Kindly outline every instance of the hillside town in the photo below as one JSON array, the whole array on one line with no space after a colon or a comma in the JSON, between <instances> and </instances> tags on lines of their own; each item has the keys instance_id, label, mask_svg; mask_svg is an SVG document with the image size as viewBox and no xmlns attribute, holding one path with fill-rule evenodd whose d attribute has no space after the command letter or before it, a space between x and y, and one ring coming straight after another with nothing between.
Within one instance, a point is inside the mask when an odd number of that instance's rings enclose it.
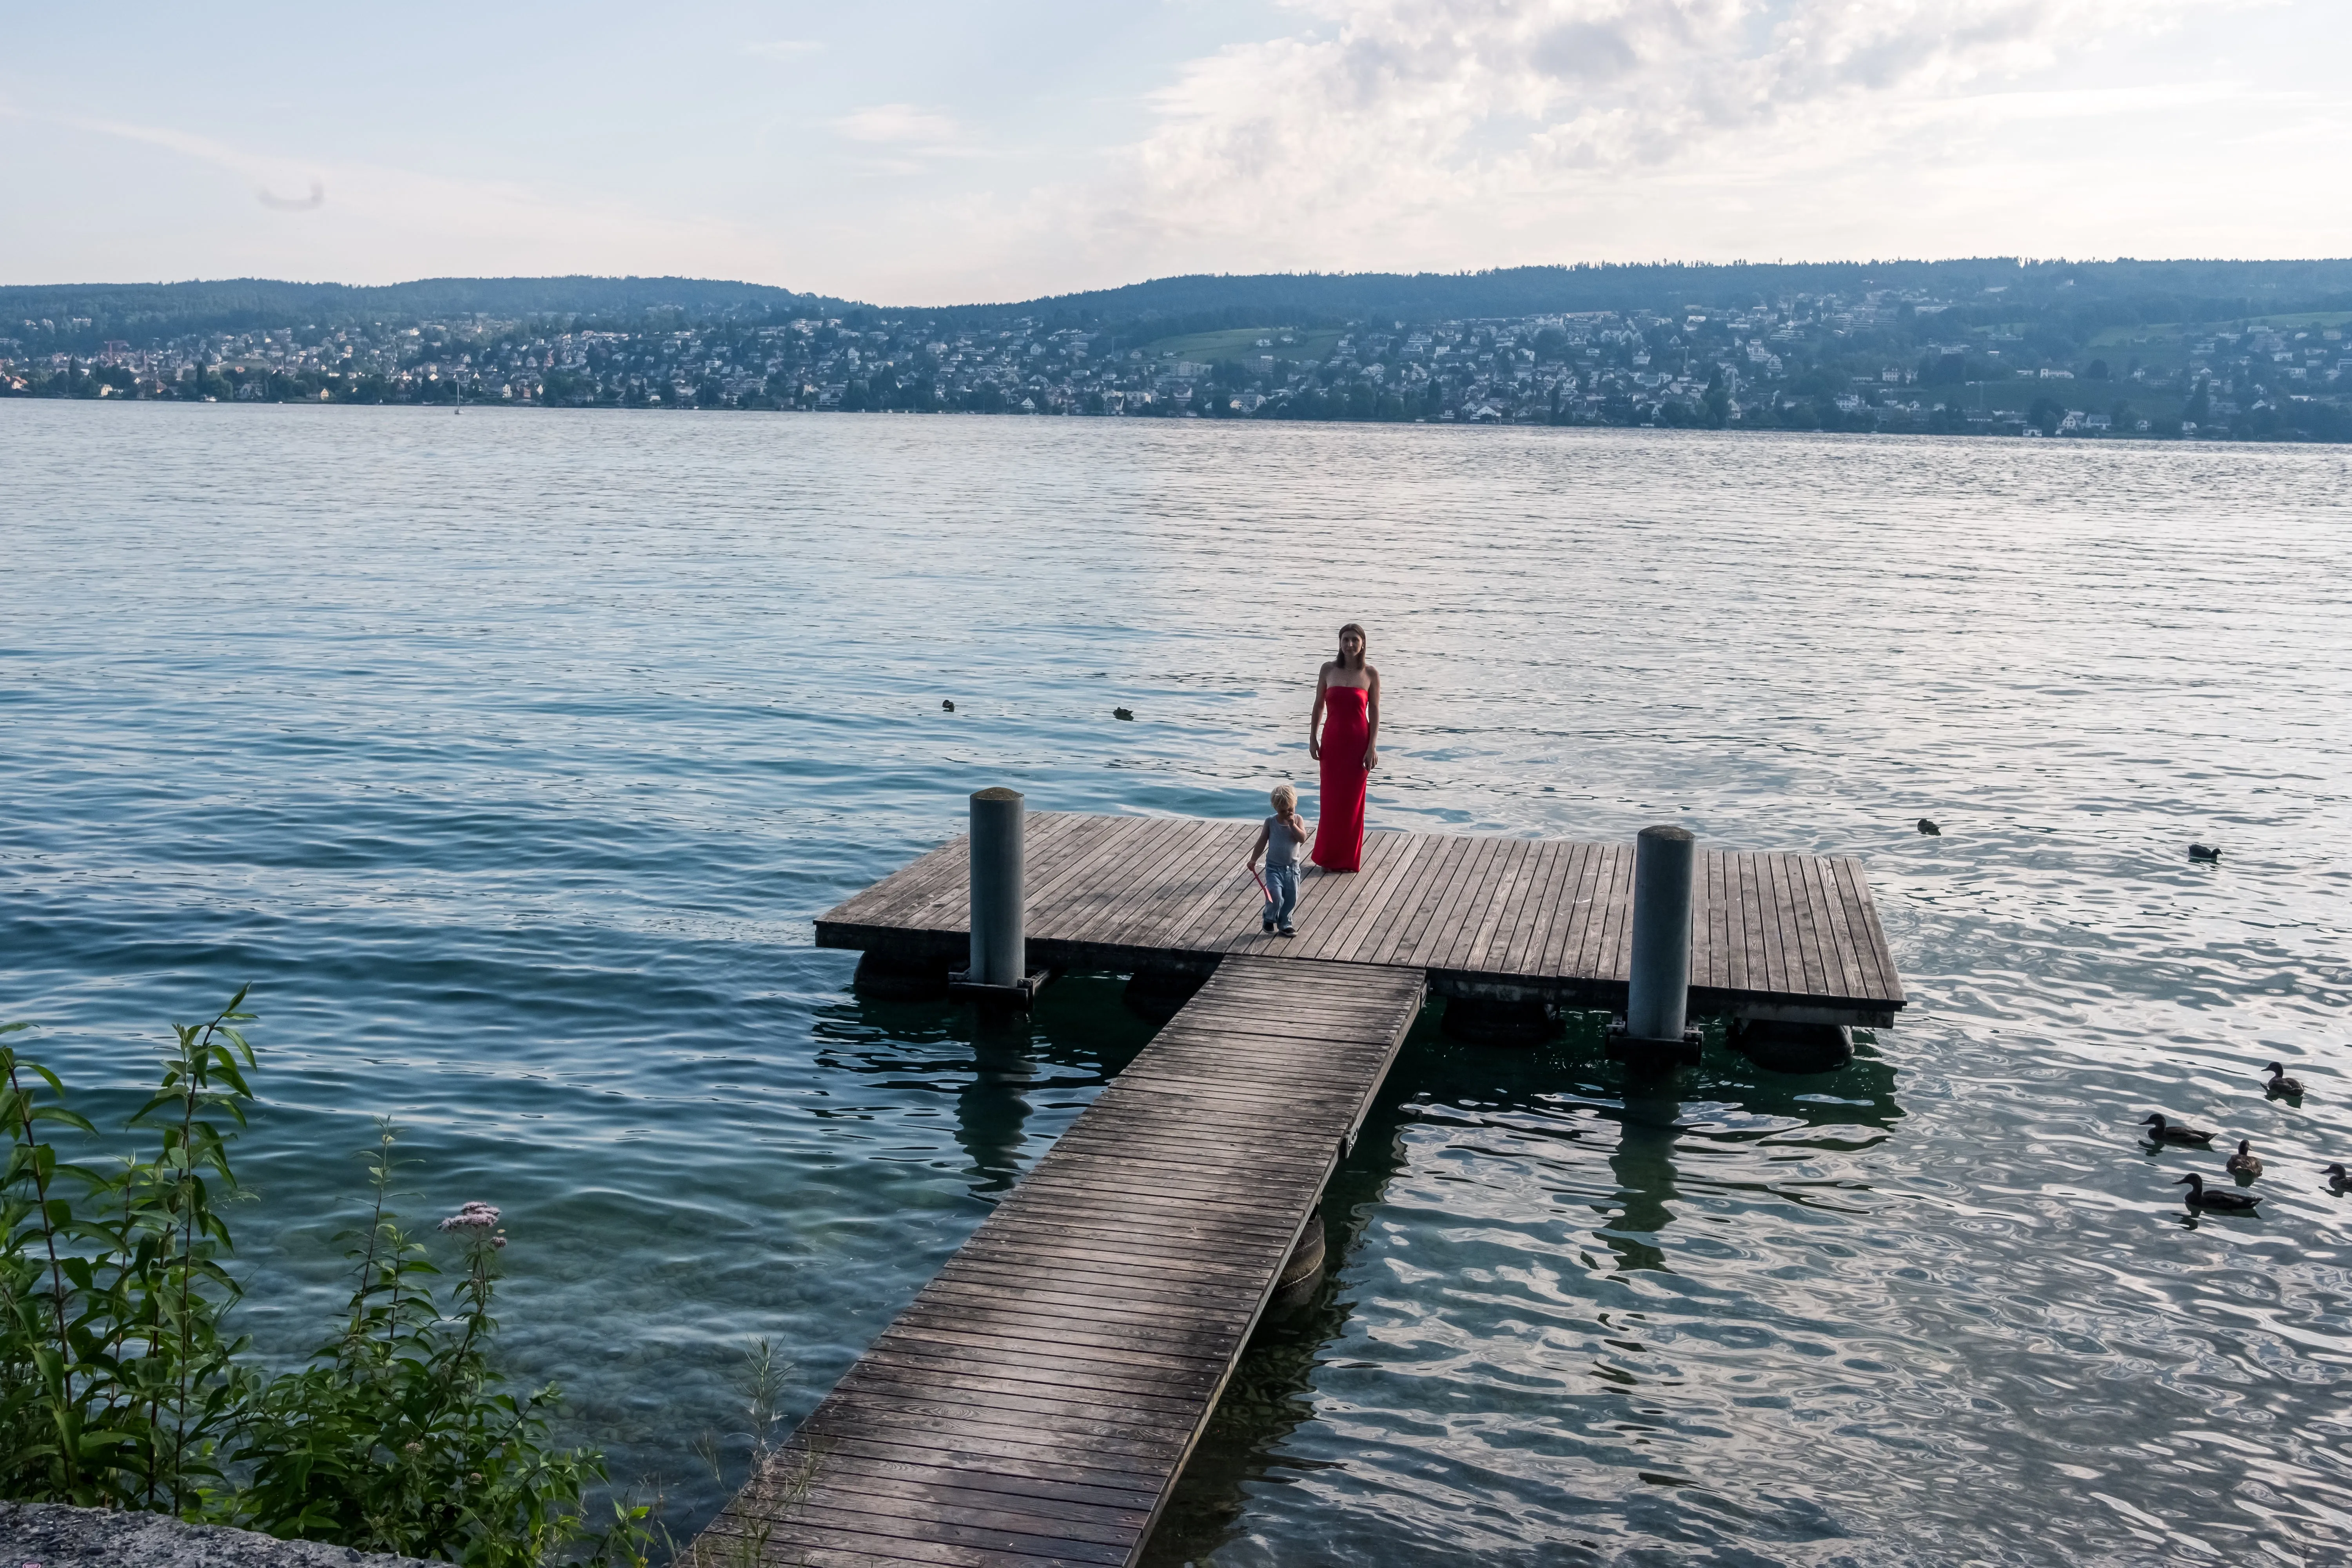
<instances>
[{"instance_id":1,"label":"hillside town","mask_svg":"<svg viewBox=\"0 0 2352 1568\"><path fill-rule=\"evenodd\" d=\"M2029 323L1985 322L1986 300L1968 300L1972 325L1938 326L1956 301L1880 289L1857 298L1801 294L1731 309L1571 312L1508 318L1299 323L1152 337L1150 323L1055 325L1034 314L976 326L916 312L685 321L674 312L613 327L561 318L502 321L483 317L192 334L145 343L110 338L88 350L90 320L23 320L0 334L0 394L176 400L963 413L1048 416L1842 429L2072 437L2258 437L2288 425L2328 439L2352 437L2352 366L2341 321L2254 321L2106 332L2084 344Z\"/></svg>"}]
</instances>

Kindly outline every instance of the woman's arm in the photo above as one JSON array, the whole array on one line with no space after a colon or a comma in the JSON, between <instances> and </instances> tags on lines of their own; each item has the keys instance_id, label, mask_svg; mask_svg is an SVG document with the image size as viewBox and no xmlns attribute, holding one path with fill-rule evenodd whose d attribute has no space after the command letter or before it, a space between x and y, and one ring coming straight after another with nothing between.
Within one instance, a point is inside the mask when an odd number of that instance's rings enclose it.
<instances>
[{"instance_id":1,"label":"woman's arm","mask_svg":"<svg viewBox=\"0 0 2352 1568\"><path fill-rule=\"evenodd\" d=\"M1328 663L1319 668L1317 687L1309 720L1309 743L1310 760L1320 761L1319 729L1327 705L1326 690L1330 668Z\"/></svg>"},{"instance_id":2,"label":"woman's arm","mask_svg":"<svg viewBox=\"0 0 2352 1568\"><path fill-rule=\"evenodd\" d=\"M1362 764L1368 771L1377 765L1377 739L1380 722L1380 700L1381 683L1378 670L1367 668L1369 681L1367 701L1368 732Z\"/></svg>"}]
</instances>

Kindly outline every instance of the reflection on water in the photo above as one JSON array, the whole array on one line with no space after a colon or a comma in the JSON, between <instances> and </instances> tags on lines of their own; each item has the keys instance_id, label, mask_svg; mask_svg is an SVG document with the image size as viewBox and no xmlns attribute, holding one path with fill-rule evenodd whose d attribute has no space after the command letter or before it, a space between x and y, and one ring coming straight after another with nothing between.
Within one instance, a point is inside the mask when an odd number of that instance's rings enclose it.
<instances>
[{"instance_id":1,"label":"reflection on water","mask_svg":"<svg viewBox=\"0 0 2352 1568\"><path fill-rule=\"evenodd\" d=\"M971 1074L956 1098L957 1140L971 1159L973 1173L981 1179L975 1190L983 1194L1000 1194L1011 1188L1023 1167L1024 1131L1034 1068L1027 1052L1027 1028L1014 1026L1012 1020L983 1020L973 1045Z\"/></svg>"},{"instance_id":2,"label":"reflection on water","mask_svg":"<svg viewBox=\"0 0 2352 1568\"><path fill-rule=\"evenodd\" d=\"M1835 1074L1790 1077L1765 1072L1723 1045L1719 1022L1707 1021L1708 1047L1698 1068L1676 1073L1633 1072L1606 1060L1601 1016L1571 1016L1565 1037L1535 1048L1458 1045L1440 1032L1438 1004L1424 1011L1325 1203L1329 1268L1313 1300L1260 1328L1144 1559L1157 1568L1256 1550L1244 1523L1263 1487L1289 1488L1351 1463L1301 1451L1287 1439L1314 1416L1323 1367L1370 1373L1381 1363L1348 1361L1364 1237L1408 1161L1412 1131L1436 1127L1456 1131L1449 1153L1477 1145L1501 1156L1518 1140L1558 1151L1563 1166L1585 1151L1605 1152L1606 1186L1574 1193L1587 1217L1552 1234L1587 1278L1674 1268L1664 1238L1683 1195L1675 1165L1684 1141L1849 1153L1876 1144L1903 1115L1895 1100L1895 1075L1865 1031L1853 1059ZM1684 1331L1659 1331L1664 1315L1625 1304L1591 1310L1586 1378L1631 1395L1682 1382L1662 1347ZM1612 1448L1643 1489L1695 1485L1664 1469L1672 1458L1644 1451L1672 1444L1677 1429L1665 1405L1612 1403L1606 1424ZM1779 1194L1801 1203L1829 1201L1792 1175ZM1598 1541L1583 1542L1593 1555L1559 1561L1607 1561ZM1704 1506L1738 1512L1748 1507L1717 1499Z\"/></svg>"},{"instance_id":3,"label":"reflection on water","mask_svg":"<svg viewBox=\"0 0 2352 1568\"><path fill-rule=\"evenodd\" d=\"M794 1360L786 1409L803 1414L1150 1035L1105 976L1058 982L1025 1026L981 1027L965 1009L852 997L849 956L810 948L812 916L952 832L971 787L1012 783L1040 807L1257 817L1273 782L1313 782L1298 740L1314 666L1340 621L1370 625L1387 710L1372 826L1616 839L1668 818L1724 847L1861 855L1914 1003L1838 1074L1780 1080L1711 1041L1700 1067L1640 1093L1584 1029L1515 1052L1415 1033L1327 1212L1334 1271L1318 1300L1264 1335L1152 1552L1164 1563L2309 1563L2352 1552L2352 1204L2316 1172L2352 1154L2343 1027L2352 1003L2352 681L2341 585L2352 577L2352 452L2313 448L939 419L131 406L0 401L9 571L0 581L0 736L11 763L0 837L0 1015L52 1021L38 1041L101 1116L131 1110L160 1025L255 981L264 1101L240 1165L267 1195L238 1212L248 1329L272 1351L306 1348L342 1293L334 1232L375 1111L409 1128L422 1213L496 1201L515 1239L504 1312L520 1370L564 1382L577 1426L634 1479L663 1479L682 1535L719 1503L685 1443L731 1422L743 1343L766 1335ZM2151 1109L2251 1141L2270 1165L2255 1217L2189 1216L2170 1180L2222 1156L2137 1144ZM2312 1089L2300 1105L2263 1099L2258 1068L2276 1058Z\"/></svg>"},{"instance_id":4,"label":"reflection on water","mask_svg":"<svg viewBox=\"0 0 2352 1568\"><path fill-rule=\"evenodd\" d=\"M873 1088L892 1095L913 1094L941 1104L913 1112L916 1121L951 1114L954 1142L968 1161L960 1173L971 1197L987 1201L1006 1193L1100 1088L1148 1042L1153 1027L1120 1009L1120 976L1069 976L1048 987L1033 1014L1010 1013L939 1001L877 1000L853 991L818 1008L819 1067L865 1078ZM1050 1130L1041 1136L1029 1131L1034 1118L1050 1118Z\"/></svg>"},{"instance_id":5,"label":"reflection on water","mask_svg":"<svg viewBox=\"0 0 2352 1568\"><path fill-rule=\"evenodd\" d=\"M1618 1142L1609 1163L1618 1188L1619 1212L1597 1232L1618 1258L1620 1268L1665 1269L1668 1264L1656 1238L1673 1220L1669 1201L1676 1196L1673 1151L1680 1130L1671 1075L1646 1076L1638 1093L1629 1091L1619 1123Z\"/></svg>"}]
</instances>

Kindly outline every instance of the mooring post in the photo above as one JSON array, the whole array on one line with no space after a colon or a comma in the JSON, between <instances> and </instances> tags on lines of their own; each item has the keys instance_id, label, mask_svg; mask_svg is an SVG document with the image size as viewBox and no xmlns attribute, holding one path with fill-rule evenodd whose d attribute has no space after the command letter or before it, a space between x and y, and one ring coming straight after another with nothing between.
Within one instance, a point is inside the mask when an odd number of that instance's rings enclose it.
<instances>
[{"instance_id":1,"label":"mooring post","mask_svg":"<svg viewBox=\"0 0 2352 1568\"><path fill-rule=\"evenodd\" d=\"M1010 788L995 787L974 792L970 798L970 940L968 969L950 976L950 995L1025 1007L1046 976L1027 972L1025 945L1024 796Z\"/></svg>"},{"instance_id":2,"label":"mooring post","mask_svg":"<svg viewBox=\"0 0 2352 1568\"><path fill-rule=\"evenodd\" d=\"M1636 843L1632 919L1629 993L1624 1031L1629 1058L1643 1054L1687 1060L1692 1054L1685 1044L1691 920L1696 850L1695 836L1678 826L1654 826L1641 830Z\"/></svg>"},{"instance_id":3,"label":"mooring post","mask_svg":"<svg viewBox=\"0 0 2352 1568\"><path fill-rule=\"evenodd\" d=\"M1025 920L1024 834L1025 800L1021 792L996 786L976 792L970 796L970 868L971 899L970 963L966 978L970 984L1008 987L1019 984L1025 975Z\"/></svg>"}]
</instances>

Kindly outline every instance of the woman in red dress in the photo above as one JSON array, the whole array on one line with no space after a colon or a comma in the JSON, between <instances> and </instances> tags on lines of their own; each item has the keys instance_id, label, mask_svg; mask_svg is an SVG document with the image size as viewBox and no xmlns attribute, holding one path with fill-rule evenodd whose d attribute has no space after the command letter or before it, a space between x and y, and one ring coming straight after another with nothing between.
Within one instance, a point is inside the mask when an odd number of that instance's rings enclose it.
<instances>
[{"instance_id":1,"label":"woman in red dress","mask_svg":"<svg viewBox=\"0 0 2352 1568\"><path fill-rule=\"evenodd\" d=\"M1362 626L1351 622L1339 630L1339 657L1321 666L1309 726L1310 755L1320 763L1320 795L1312 861L1328 871L1354 872L1360 868L1368 773L1377 763L1376 739L1379 721L1380 676L1366 659L1367 640Z\"/></svg>"}]
</instances>

